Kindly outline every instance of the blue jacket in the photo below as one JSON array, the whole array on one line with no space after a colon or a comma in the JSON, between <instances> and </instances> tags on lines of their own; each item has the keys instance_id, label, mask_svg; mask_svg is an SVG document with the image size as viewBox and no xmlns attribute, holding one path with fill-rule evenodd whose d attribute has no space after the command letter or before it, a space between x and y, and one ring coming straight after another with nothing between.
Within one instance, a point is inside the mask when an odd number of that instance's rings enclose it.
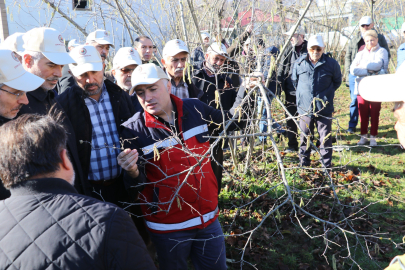
<instances>
[{"instance_id":1,"label":"blue jacket","mask_svg":"<svg viewBox=\"0 0 405 270\"><path fill-rule=\"evenodd\" d=\"M292 80L296 90L297 106L298 112L300 115L308 113L311 117L313 112L317 113L324 116L330 115L334 112L333 101L335 91L340 87L342 80L342 76L340 66L336 60L323 54L320 59L316 64L314 68L308 58L308 54L304 54L298 59L293 68L292 75ZM313 108L313 99L315 98L321 99L315 101L315 108Z\"/></svg>"},{"instance_id":2,"label":"blue jacket","mask_svg":"<svg viewBox=\"0 0 405 270\"><path fill-rule=\"evenodd\" d=\"M404 43L400 45L397 52L397 70L399 66L404 62L405 58L405 43Z\"/></svg>"}]
</instances>

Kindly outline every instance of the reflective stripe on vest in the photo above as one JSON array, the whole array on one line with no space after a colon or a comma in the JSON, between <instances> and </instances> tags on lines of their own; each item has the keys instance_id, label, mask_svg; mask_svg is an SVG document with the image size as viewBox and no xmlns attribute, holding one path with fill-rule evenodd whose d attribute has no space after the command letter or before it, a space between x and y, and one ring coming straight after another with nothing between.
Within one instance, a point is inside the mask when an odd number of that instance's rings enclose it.
<instances>
[{"instance_id":1,"label":"reflective stripe on vest","mask_svg":"<svg viewBox=\"0 0 405 270\"><path fill-rule=\"evenodd\" d=\"M146 225L151 229L158 231L169 231L180 230L200 225L202 224L201 219L201 217L196 217L189 220L180 223L168 224L158 223L147 221L146 220ZM214 218L218 212L218 207L215 207L217 208L213 211L206 214L202 215L204 222L205 223Z\"/></svg>"},{"instance_id":2,"label":"reflective stripe on vest","mask_svg":"<svg viewBox=\"0 0 405 270\"><path fill-rule=\"evenodd\" d=\"M153 144L143 147L142 150L144 153L146 155L153 151L155 144L157 149L175 146L176 144L177 146L178 142L175 138L171 137L172 138L167 138L161 141L159 141ZM205 124L193 128L183 133L183 137L185 141L197 135L205 132L209 130L207 124Z\"/></svg>"}]
</instances>

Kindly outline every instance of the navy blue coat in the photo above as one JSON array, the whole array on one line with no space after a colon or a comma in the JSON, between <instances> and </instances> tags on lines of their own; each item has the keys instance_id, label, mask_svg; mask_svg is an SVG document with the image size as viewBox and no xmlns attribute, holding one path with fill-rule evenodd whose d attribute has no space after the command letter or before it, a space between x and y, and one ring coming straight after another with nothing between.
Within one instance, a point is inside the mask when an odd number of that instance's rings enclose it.
<instances>
[{"instance_id":1,"label":"navy blue coat","mask_svg":"<svg viewBox=\"0 0 405 270\"><path fill-rule=\"evenodd\" d=\"M326 116L331 115L334 111L333 101L335 92L340 86L342 81L342 76L340 66L336 60L323 54L314 67L311 64L307 54L304 54L298 59L293 68L292 75L292 80L296 90L297 109L299 114L302 115L308 113L310 117L314 112L321 115ZM314 98L318 98L315 102L315 110L313 107L313 102Z\"/></svg>"}]
</instances>

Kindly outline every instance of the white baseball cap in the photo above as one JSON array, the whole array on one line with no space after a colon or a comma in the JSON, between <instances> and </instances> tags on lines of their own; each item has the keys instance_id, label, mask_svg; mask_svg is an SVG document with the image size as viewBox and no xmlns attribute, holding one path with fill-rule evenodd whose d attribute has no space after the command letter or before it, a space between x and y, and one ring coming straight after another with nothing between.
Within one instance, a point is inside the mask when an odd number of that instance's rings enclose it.
<instances>
[{"instance_id":1,"label":"white baseball cap","mask_svg":"<svg viewBox=\"0 0 405 270\"><path fill-rule=\"evenodd\" d=\"M70 53L71 57L77 62L74 64L70 64L69 67L74 76L79 76L89 71L103 71L103 62L99 53L95 47L90 45L81 45L74 48Z\"/></svg>"},{"instance_id":2,"label":"white baseball cap","mask_svg":"<svg viewBox=\"0 0 405 270\"><path fill-rule=\"evenodd\" d=\"M24 44L23 37L24 33L17 32L9 36L0 44L0 48L2 49L6 49L10 50L19 54L22 54L24 50L23 45Z\"/></svg>"},{"instance_id":3,"label":"white baseball cap","mask_svg":"<svg viewBox=\"0 0 405 270\"><path fill-rule=\"evenodd\" d=\"M132 88L131 93L135 87L139 85L147 85L156 83L157 81L161 79L165 79L169 80L169 78L167 74L159 67L152 63L147 63L149 64L144 64L140 65L133 71L131 79Z\"/></svg>"},{"instance_id":4,"label":"white baseball cap","mask_svg":"<svg viewBox=\"0 0 405 270\"><path fill-rule=\"evenodd\" d=\"M402 33L405 32L405 22L404 22L401 27L401 31Z\"/></svg>"},{"instance_id":5,"label":"white baseball cap","mask_svg":"<svg viewBox=\"0 0 405 270\"><path fill-rule=\"evenodd\" d=\"M25 70L13 51L5 49L0 49L0 84L4 84L12 88L22 91L26 92L35 90L43 84L45 80Z\"/></svg>"},{"instance_id":6,"label":"white baseball cap","mask_svg":"<svg viewBox=\"0 0 405 270\"><path fill-rule=\"evenodd\" d=\"M245 41L244 45L252 44L251 43L251 38L250 37Z\"/></svg>"},{"instance_id":7,"label":"white baseball cap","mask_svg":"<svg viewBox=\"0 0 405 270\"><path fill-rule=\"evenodd\" d=\"M113 44L111 43L109 34L106 30L98 29L96 31L92 32L88 35L86 39L86 43L89 44L93 41L97 42L99 44L103 44L103 45L107 44L111 46L113 48L115 48Z\"/></svg>"},{"instance_id":8,"label":"white baseball cap","mask_svg":"<svg viewBox=\"0 0 405 270\"><path fill-rule=\"evenodd\" d=\"M204 39L208 37L210 40L211 38L210 34L206 33L207 32L202 32L201 35L203 42L204 40Z\"/></svg>"},{"instance_id":9,"label":"white baseball cap","mask_svg":"<svg viewBox=\"0 0 405 270\"><path fill-rule=\"evenodd\" d=\"M370 25L372 22L372 18L369 16L366 16L362 17L359 21L359 26L364 25Z\"/></svg>"},{"instance_id":10,"label":"white baseball cap","mask_svg":"<svg viewBox=\"0 0 405 270\"><path fill-rule=\"evenodd\" d=\"M294 33L300 35L304 35L306 34L304 28L302 26L298 26L295 32ZM293 32L294 28L294 25L289 31L284 33L286 35L290 36Z\"/></svg>"},{"instance_id":11,"label":"white baseball cap","mask_svg":"<svg viewBox=\"0 0 405 270\"><path fill-rule=\"evenodd\" d=\"M66 51L65 47L64 40L60 32L55 29L51 28L42 27L40 28L35 28L29 31L23 35L24 44L23 46L26 51L40 52L48 59L54 63L58 65L64 65L74 63L74 61L69 55Z\"/></svg>"},{"instance_id":12,"label":"white baseball cap","mask_svg":"<svg viewBox=\"0 0 405 270\"><path fill-rule=\"evenodd\" d=\"M308 40L308 44L307 47L310 48L314 46L318 46L324 48L325 46L324 41L323 43L323 39L321 35L315 35L311 36Z\"/></svg>"},{"instance_id":13,"label":"white baseball cap","mask_svg":"<svg viewBox=\"0 0 405 270\"><path fill-rule=\"evenodd\" d=\"M77 39L74 39L70 40L67 47L69 48L72 47L76 47L81 45L81 44L77 42Z\"/></svg>"},{"instance_id":14,"label":"white baseball cap","mask_svg":"<svg viewBox=\"0 0 405 270\"><path fill-rule=\"evenodd\" d=\"M358 87L359 93L363 99L370 101L383 102L392 102L405 101L405 92L403 88L403 83L405 75L405 64L402 64L397 70L395 74L389 74L374 76L368 76L361 80Z\"/></svg>"},{"instance_id":15,"label":"white baseball cap","mask_svg":"<svg viewBox=\"0 0 405 270\"><path fill-rule=\"evenodd\" d=\"M214 42L208 47L207 52L207 53L211 53L212 52L216 54L226 56L228 55L226 49L225 45L219 42Z\"/></svg>"},{"instance_id":16,"label":"white baseball cap","mask_svg":"<svg viewBox=\"0 0 405 270\"><path fill-rule=\"evenodd\" d=\"M184 41L183 41L179 39L175 39L167 42L163 49L163 55L164 59L166 56L174 56L181 52L185 52L189 53L187 46Z\"/></svg>"},{"instance_id":17,"label":"white baseball cap","mask_svg":"<svg viewBox=\"0 0 405 270\"><path fill-rule=\"evenodd\" d=\"M130 47L123 47L118 50L113 60L113 69L120 69L125 67L129 65L141 65L142 61L139 55L139 54L134 48Z\"/></svg>"}]
</instances>

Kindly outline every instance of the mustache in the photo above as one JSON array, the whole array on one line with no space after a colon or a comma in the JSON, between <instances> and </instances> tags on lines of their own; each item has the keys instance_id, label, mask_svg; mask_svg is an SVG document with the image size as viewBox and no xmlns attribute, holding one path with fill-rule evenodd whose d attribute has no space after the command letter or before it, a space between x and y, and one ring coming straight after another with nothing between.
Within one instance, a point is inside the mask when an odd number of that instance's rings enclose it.
<instances>
[{"instance_id":1,"label":"mustache","mask_svg":"<svg viewBox=\"0 0 405 270\"><path fill-rule=\"evenodd\" d=\"M50 81L59 80L59 77L55 76L53 76L48 78L45 80Z\"/></svg>"},{"instance_id":2,"label":"mustache","mask_svg":"<svg viewBox=\"0 0 405 270\"><path fill-rule=\"evenodd\" d=\"M107 55L103 53L99 55L101 56L101 57L105 59L107 58Z\"/></svg>"},{"instance_id":3,"label":"mustache","mask_svg":"<svg viewBox=\"0 0 405 270\"><path fill-rule=\"evenodd\" d=\"M89 90L87 89L93 86L96 86L100 88L100 86L96 83L90 83L85 85L85 90Z\"/></svg>"},{"instance_id":4,"label":"mustache","mask_svg":"<svg viewBox=\"0 0 405 270\"><path fill-rule=\"evenodd\" d=\"M185 69L183 68L177 68L176 67L175 72L180 72L181 70L181 72Z\"/></svg>"}]
</instances>

